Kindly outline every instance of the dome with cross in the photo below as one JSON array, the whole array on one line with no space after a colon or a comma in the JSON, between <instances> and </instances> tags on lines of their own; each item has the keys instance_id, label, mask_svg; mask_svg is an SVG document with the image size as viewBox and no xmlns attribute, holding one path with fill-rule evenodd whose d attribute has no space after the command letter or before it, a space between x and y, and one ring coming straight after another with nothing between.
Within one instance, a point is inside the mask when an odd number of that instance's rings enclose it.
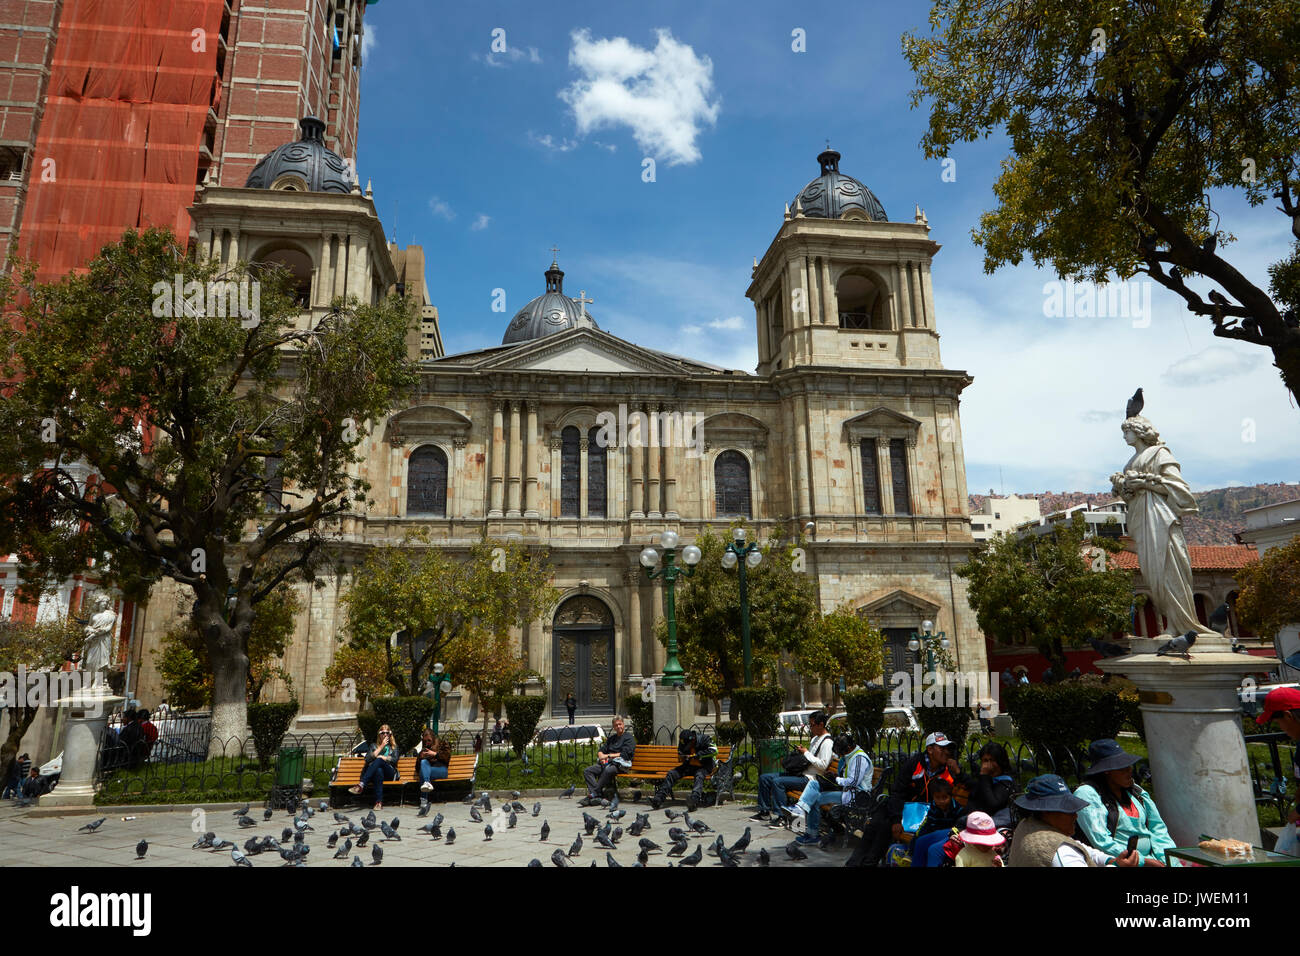
<instances>
[{"instance_id":1,"label":"dome with cross","mask_svg":"<svg viewBox=\"0 0 1300 956\"><path fill-rule=\"evenodd\" d=\"M569 329L582 327L599 328L584 307L595 300L587 298L584 289L576 300L563 293L563 274L554 257L550 267L545 273L546 291L530 301L514 316L503 337L502 344L507 345L524 343Z\"/></svg>"},{"instance_id":2,"label":"dome with cross","mask_svg":"<svg viewBox=\"0 0 1300 956\"><path fill-rule=\"evenodd\" d=\"M817 156L821 170L820 175L805 186L791 204L791 211L796 214L801 210L804 216L816 218L888 221L883 205L867 186L859 181L839 171L840 153L829 147Z\"/></svg>"}]
</instances>

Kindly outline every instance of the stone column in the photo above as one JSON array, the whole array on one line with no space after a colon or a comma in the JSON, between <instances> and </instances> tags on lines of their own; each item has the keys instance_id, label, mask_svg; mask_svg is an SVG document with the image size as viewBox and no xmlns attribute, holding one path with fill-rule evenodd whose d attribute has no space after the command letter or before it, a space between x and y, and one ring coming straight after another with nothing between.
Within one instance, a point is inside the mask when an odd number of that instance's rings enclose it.
<instances>
[{"instance_id":1,"label":"stone column","mask_svg":"<svg viewBox=\"0 0 1300 956\"><path fill-rule=\"evenodd\" d=\"M329 293L332 287L332 278L329 273L329 248L328 237L321 235L317 244L317 260L311 305L322 307L329 307Z\"/></svg>"},{"instance_id":2,"label":"stone column","mask_svg":"<svg viewBox=\"0 0 1300 956\"><path fill-rule=\"evenodd\" d=\"M628 671L629 679L638 680L644 676L643 646L640 593L644 575L639 566L624 572L628 595L628 637L629 659Z\"/></svg>"},{"instance_id":3,"label":"stone column","mask_svg":"<svg viewBox=\"0 0 1300 956\"><path fill-rule=\"evenodd\" d=\"M642 445L643 437L639 420L636 424L629 420L628 433L628 454L631 464L631 509L629 517L636 519L646 518L644 505L645 465L645 449Z\"/></svg>"},{"instance_id":4,"label":"stone column","mask_svg":"<svg viewBox=\"0 0 1300 956\"><path fill-rule=\"evenodd\" d=\"M647 491L645 510L647 519L662 519L660 494L661 482L661 442L659 409L651 407L646 410L649 417L648 456L647 479L646 485Z\"/></svg>"},{"instance_id":5,"label":"stone column","mask_svg":"<svg viewBox=\"0 0 1300 956\"><path fill-rule=\"evenodd\" d=\"M54 702L59 706L68 708L63 768L59 784L55 790L39 798L39 806L75 807L93 807L95 793L93 777L100 743L107 720L109 710L125 699L114 695L105 685L99 683Z\"/></svg>"},{"instance_id":6,"label":"stone column","mask_svg":"<svg viewBox=\"0 0 1300 956\"><path fill-rule=\"evenodd\" d=\"M908 263L904 262L894 266L894 275L898 306L895 327L901 331L911 325L911 301L909 267Z\"/></svg>"},{"instance_id":7,"label":"stone column","mask_svg":"<svg viewBox=\"0 0 1300 956\"><path fill-rule=\"evenodd\" d=\"M231 229L231 239L229 249L229 258L226 264L229 266L235 265L239 260L239 233L238 229Z\"/></svg>"},{"instance_id":8,"label":"stone column","mask_svg":"<svg viewBox=\"0 0 1300 956\"><path fill-rule=\"evenodd\" d=\"M790 328L797 330L792 350L794 362L806 361L806 346L807 336L805 330L809 323L809 311L808 292L805 286L803 271L799 259L787 263L787 288L789 292L789 300L788 304L791 317ZM795 312L796 300L797 299L800 311Z\"/></svg>"},{"instance_id":9,"label":"stone column","mask_svg":"<svg viewBox=\"0 0 1300 956\"><path fill-rule=\"evenodd\" d=\"M678 520L680 516L677 509L677 486L682 454L681 447L686 439L684 424L681 433L670 436L663 449L661 458L663 475L664 518L670 520Z\"/></svg>"},{"instance_id":10,"label":"stone column","mask_svg":"<svg viewBox=\"0 0 1300 956\"><path fill-rule=\"evenodd\" d=\"M797 467L799 478L799 494L797 500L800 516L809 516L813 513L812 506L812 494L810 485L808 427L807 420L808 416L806 395L801 395L794 406Z\"/></svg>"},{"instance_id":11,"label":"stone column","mask_svg":"<svg viewBox=\"0 0 1300 956\"><path fill-rule=\"evenodd\" d=\"M924 327L924 301L921 289L920 263L909 263L909 272L911 288L912 309L909 327Z\"/></svg>"},{"instance_id":12,"label":"stone column","mask_svg":"<svg viewBox=\"0 0 1300 956\"><path fill-rule=\"evenodd\" d=\"M525 518L538 518L538 489L539 479L537 457L537 403L529 400L527 411L525 473L526 484L525 495Z\"/></svg>"},{"instance_id":13,"label":"stone column","mask_svg":"<svg viewBox=\"0 0 1300 956\"><path fill-rule=\"evenodd\" d=\"M813 256L805 256L801 271L801 277L805 277L805 285L808 291L809 304L809 325L821 325L825 320L822 310L822 299L818 274L817 258Z\"/></svg>"},{"instance_id":14,"label":"stone column","mask_svg":"<svg viewBox=\"0 0 1300 956\"><path fill-rule=\"evenodd\" d=\"M389 477L391 506L390 513L394 517L402 515L401 487L402 483L404 452L404 440L401 436L395 435L390 439L390 462Z\"/></svg>"},{"instance_id":15,"label":"stone column","mask_svg":"<svg viewBox=\"0 0 1300 956\"><path fill-rule=\"evenodd\" d=\"M449 476L447 500L447 517L452 518L461 518L468 517L468 504L469 498L461 484L466 480L465 453L467 442L466 437L453 437L453 473Z\"/></svg>"},{"instance_id":16,"label":"stone column","mask_svg":"<svg viewBox=\"0 0 1300 956\"><path fill-rule=\"evenodd\" d=\"M538 618L531 621L528 627L525 660L526 658L528 668L543 674L543 621Z\"/></svg>"},{"instance_id":17,"label":"stone column","mask_svg":"<svg viewBox=\"0 0 1300 956\"><path fill-rule=\"evenodd\" d=\"M589 461L588 457L589 439L585 435L579 439L579 519L588 519L588 509L589 505L588 496Z\"/></svg>"},{"instance_id":18,"label":"stone column","mask_svg":"<svg viewBox=\"0 0 1300 956\"><path fill-rule=\"evenodd\" d=\"M823 311L826 323L838 328L838 307L835 292L831 280L831 274L829 262L824 256L821 260L821 276Z\"/></svg>"},{"instance_id":19,"label":"stone column","mask_svg":"<svg viewBox=\"0 0 1300 956\"><path fill-rule=\"evenodd\" d=\"M552 435L549 444L551 456L551 468L549 476L550 496L550 519L554 520L561 516L561 463L562 439L557 435Z\"/></svg>"},{"instance_id":20,"label":"stone column","mask_svg":"<svg viewBox=\"0 0 1300 956\"><path fill-rule=\"evenodd\" d=\"M507 480L507 517L517 518L521 516L522 455L521 414L521 403L513 400L510 404L510 421L509 458Z\"/></svg>"},{"instance_id":21,"label":"stone column","mask_svg":"<svg viewBox=\"0 0 1300 956\"><path fill-rule=\"evenodd\" d=\"M921 271L922 292L924 303L924 319L922 324L927 328L934 329L936 325L936 319L934 307L930 265L928 261L921 264Z\"/></svg>"},{"instance_id":22,"label":"stone column","mask_svg":"<svg viewBox=\"0 0 1300 956\"><path fill-rule=\"evenodd\" d=\"M889 438L885 436L878 436L876 440L876 451L881 509L882 515L890 515L898 513L893 498L892 464L889 448Z\"/></svg>"},{"instance_id":23,"label":"stone column","mask_svg":"<svg viewBox=\"0 0 1300 956\"><path fill-rule=\"evenodd\" d=\"M667 651L665 646L654 637L657 621L665 616L664 607L664 588L663 583L659 578L652 581L653 589L651 629L654 668L652 673L661 677L666 663Z\"/></svg>"},{"instance_id":24,"label":"stone column","mask_svg":"<svg viewBox=\"0 0 1300 956\"><path fill-rule=\"evenodd\" d=\"M348 249L349 244L347 236L340 237L337 233L332 238L332 244L335 253L333 267L333 297L343 297L346 293L346 284Z\"/></svg>"},{"instance_id":25,"label":"stone column","mask_svg":"<svg viewBox=\"0 0 1300 956\"><path fill-rule=\"evenodd\" d=\"M498 400L493 402L493 421L491 442L490 503L489 518L503 517L505 449L503 411L504 403Z\"/></svg>"}]
</instances>

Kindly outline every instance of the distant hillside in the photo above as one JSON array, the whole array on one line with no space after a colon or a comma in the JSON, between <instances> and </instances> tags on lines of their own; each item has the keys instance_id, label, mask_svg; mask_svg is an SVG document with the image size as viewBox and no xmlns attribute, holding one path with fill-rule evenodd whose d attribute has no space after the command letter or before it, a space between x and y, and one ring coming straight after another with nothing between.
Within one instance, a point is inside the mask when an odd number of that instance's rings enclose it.
<instances>
[{"instance_id":1,"label":"distant hillside","mask_svg":"<svg viewBox=\"0 0 1300 956\"><path fill-rule=\"evenodd\" d=\"M1240 516L1244 511L1261 506L1300 498L1300 483L1277 483L1209 490L1196 495L1201 514L1186 519L1184 525L1188 545L1231 545L1236 543L1233 535L1244 528L1246 520ZM1046 514L1083 503L1104 504L1115 497L1109 492L1073 492L1061 493L1045 492L1020 495L1039 499L1041 512ZM987 495L969 495L972 512L982 505Z\"/></svg>"}]
</instances>

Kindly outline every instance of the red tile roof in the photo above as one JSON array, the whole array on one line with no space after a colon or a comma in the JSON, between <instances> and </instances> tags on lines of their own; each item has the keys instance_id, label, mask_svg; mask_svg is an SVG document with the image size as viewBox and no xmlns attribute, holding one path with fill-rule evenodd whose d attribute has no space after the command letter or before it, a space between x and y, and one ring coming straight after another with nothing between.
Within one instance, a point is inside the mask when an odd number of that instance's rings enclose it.
<instances>
[{"instance_id":1,"label":"red tile roof","mask_svg":"<svg viewBox=\"0 0 1300 956\"><path fill-rule=\"evenodd\" d=\"M1233 545L1229 546L1188 546L1193 570L1235 570L1258 561L1259 557L1257 549L1253 546L1245 545ZM1110 556L1114 567L1131 570L1139 570L1138 556L1134 552L1124 551Z\"/></svg>"}]
</instances>

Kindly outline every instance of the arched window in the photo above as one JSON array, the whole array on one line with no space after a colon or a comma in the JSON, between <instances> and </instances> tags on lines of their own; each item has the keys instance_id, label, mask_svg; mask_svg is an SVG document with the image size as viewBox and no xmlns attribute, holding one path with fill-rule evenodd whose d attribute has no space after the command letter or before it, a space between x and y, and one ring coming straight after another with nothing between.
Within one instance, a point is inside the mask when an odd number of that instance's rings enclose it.
<instances>
[{"instance_id":1,"label":"arched window","mask_svg":"<svg viewBox=\"0 0 1300 956\"><path fill-rule=\"evenodd\" d=\"M715 462L715 475L716 517L752 517L751 509L750 472L748 460L740 452L730 450L720 453Z\"/></svg>"},{"instance_id":2,"label":"arched window","mask_svg":"<svg viewBox=\"0 0 1300 956\"><path fill-rule=\"evenodd\" d=\"M446 454L438 446L426 445L414 451L410 457L408 467L407 516L422 515L437 517L446 517L448 466Z\"/></svg>"},{"instance_id":3,"label":"arched window","mask_svg":"<svg viewBox=\"0 0 1300 956\"><path fill-rule=\"evenodd\" d=\"M836 287L840 329L886 331L890 330L890 323L885 308L885 292L875 281L864 276L851 274L841 277Z\"/></svg>"},{"instance_id":4,"label":"arched window","mask_svg":"<svg viewBox=\"0 0 1300 956\"><path fill-rule=\"evenodd\" d=\"M575 517L579 516L580 484L580 430L574 426L568 426L561 431L561 517Z\"/></svg>"},{"instance_id":5,"label":"arched window","mask_svg":"<svg viewBox=\"0 0 1300 956\"><path fill-rule=\"evenodd\" d=\"M607 481L606 460L606 449L597 440L602 430L594 425L588 432L588 516L593 517L606 517L606 487Z\"/></svg>"}]
</instances>

